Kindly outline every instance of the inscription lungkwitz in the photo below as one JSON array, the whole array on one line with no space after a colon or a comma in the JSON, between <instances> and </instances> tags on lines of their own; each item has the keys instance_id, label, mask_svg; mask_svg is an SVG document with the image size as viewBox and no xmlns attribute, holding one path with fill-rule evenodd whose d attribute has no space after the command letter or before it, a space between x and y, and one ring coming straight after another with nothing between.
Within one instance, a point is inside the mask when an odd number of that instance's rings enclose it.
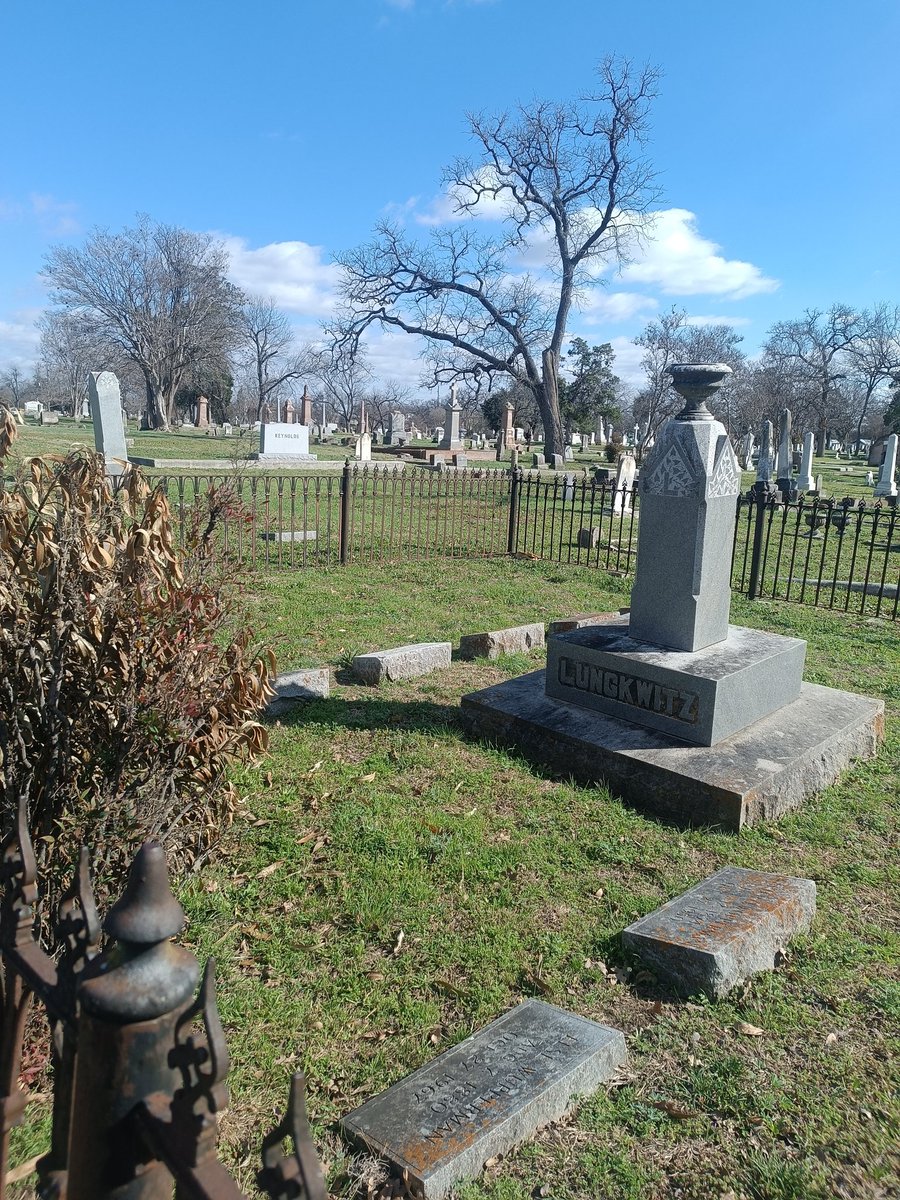
<instances>
[{"instance_id":1,"label":"inscription lungkwitz","mask_svg":"<svg viewBox=\"0 0 900 1200\"><path fill-rule=\"evenodd\" d=\"M558 665L558 680L561 685L584 691L637 708L661 714L691 725L696 724L699 718L699 696L693 692L671 687L626 673L608 669L561 656Z\"/></svg>"}]
</instances>

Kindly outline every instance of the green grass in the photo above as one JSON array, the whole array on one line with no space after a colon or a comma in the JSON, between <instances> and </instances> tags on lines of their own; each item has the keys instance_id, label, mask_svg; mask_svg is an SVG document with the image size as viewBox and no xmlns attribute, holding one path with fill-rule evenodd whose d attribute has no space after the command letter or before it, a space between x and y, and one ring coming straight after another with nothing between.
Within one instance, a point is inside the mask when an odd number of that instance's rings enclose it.
<instances>
[{"instance_id":1,"label":"green grass","mask_svg":"<svg viewBox=\"0 0 900 1200\"><path fill-rule=\"evenodd\" d=\"M729 1191L756 1200L890 1195L900 1185L894 1128L898 939L896 797L900 655L892 625L776 605L737 601L736 620L809 638L808 679L885 696L889 708L888 738L880 754L784 820L733 836L664 827L625 807L602 787L585 788L532 767L518 755L464 738L457 718L460 694L540 664L540 654L491 664L455 662L447 673L375 690L341 682L329 700L305 706L273 728L271 755L260 767L238 774L246 810L217 863L183 888L193 946L219 958L221 1007L233 1060L233 1106L223 1125L223 1154L234 1165L253 1158L261 1129L281 1103L291 1065L305 1065L316 1133L336 1194L351 1195L355 1167L333 1129L336 1118L528 995L540 996L625 1030L632 1062L623 1079L461 1190L463 1200L524 1200L543 1184L567 1200L719 1196ZM281 666L340 662L353 652L625 604L626 585L588 570L536 562L441 562L248 578L257 627L275 644ZM783 966L722 1002L681 1002L630 975L618 941L622 926L727 863L808 875L819 884L819 911L812 933L792 947ZM740 1034L741 1021L765 1029L761 1039Z\"/></svg>"},{"instance_id":2,"label":"green grass","mask_svg":"<svg viewBox=\"0 0 900 1200\"><path fill-rule=\"evenodd\" d=\"M272 727L270 753L259 765L235 772L243 806L215 861L178 885L189 919L185 940L201 958L216 955L221 1013L232 1059L232 1106L221 1123L222 1157L249 1190L261 1137L283 1107L291 1068L304 1066L315 1135L335 1195L354 1196L360 1168L335 1132L337 1118L531 994L624 1030L631 1058L627 1072L576 1111L460 1189L461 1200L525 1200L543 1186L555 1200L715 1200L731 1191L747 1200L873 1200L899 1194L900 1168L896 1137L900 940L897 785L900 762L900 645L892 622L738 598L732 607L735 621L809 639L807 679L882 696L888 713L886 741L876 761L860 764L796 813L737 836L664 826L626 807L603 787L584 787L535 767L518 754L466 737L458 719L461 694L541 665L541 653L489 662L454 662L448 670L413 682L368 690L340 675L330 699L305 705ZM302 572L246 573L242 593L261 641L274 645L281 670L324 663L339 667L360 651L627 605L629 584L591 569L517 560L439 560ZM810 935L795 942L778 971L758 977L727 1000L681 1002L632 971L618 943L623 926L726 864L807 875L818 883L818 914ZM14 1136L14 1154L22 1160L40 1151L47 1129L46 1104ZM765 1030L761 1038L741 1034L742 1021Z\"/></svg>"}]
</instances>

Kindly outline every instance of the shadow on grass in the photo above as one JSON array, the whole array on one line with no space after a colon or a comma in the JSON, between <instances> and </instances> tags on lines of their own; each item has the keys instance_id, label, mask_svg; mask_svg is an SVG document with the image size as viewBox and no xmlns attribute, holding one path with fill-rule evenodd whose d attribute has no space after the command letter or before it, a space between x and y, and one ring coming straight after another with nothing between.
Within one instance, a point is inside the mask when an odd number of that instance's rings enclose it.
<instances>
[{"instance_id":1,"label":"shadow on grass","mask_svg":"<svg viewBox=\"0 0 900 1200\"><path fill-rule=\"evenodd\" d=\"M400 701L383 698L373 688L373 695L347 700L339 697L312 701L292 701L290 706L265 719L267 724L274 724L276 720L285 728L319 725L345 728L352 730L402 729L430 734L450 730L462 732L461 712L456 706L444 705L425 700Z\"/></svg>"}]
</instances>

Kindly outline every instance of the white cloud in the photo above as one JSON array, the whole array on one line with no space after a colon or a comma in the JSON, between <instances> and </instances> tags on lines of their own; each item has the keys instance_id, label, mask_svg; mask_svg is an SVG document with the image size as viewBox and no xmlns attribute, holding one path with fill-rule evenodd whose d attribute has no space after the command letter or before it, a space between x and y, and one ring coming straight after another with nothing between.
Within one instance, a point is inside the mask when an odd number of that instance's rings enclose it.
<instances>
[{"instance_id":1,"label":"white cloud","mask_svg":"<svg viewBox=\"0 0 900 1200\"><path fill-rule=\"evenodd\" d=\"M329 316L335 304L335 290L340 272L339 266L323 261L323 248L300 241L276 242L252 249L245 239L228 235L218 235L225 244L231 259L229 274L232 281L246 292L272 298L279 307L308 318L322 319Z\"/></svg>"},{"instance_id":2,"label":"white cloud","mask_svg":"<svg viewBox=\"0 0 900 1200\"><path fill-rule=\"evenodd\" d=\"M37 224L44 233L51 236L68 236L81 232L81 226L76 217L77 205L73 202L59 200L50 194L40 193L30 193L25 200L10 198L0 198L0 220L9 221L30 220Z\"/></svg>"},{"instance_id":3,"label":"white cloud","mask_svg":"<svg viewBox=\"0 0 900 1200\"><path fill-rule=\"evenodd\" d=\"M584 324L595 325L602 323L627 321L641 314L654 312L658 307L658 303L653 297L634 292L607 292L598 288L585 293L580 300L578 307Z\"/></svg>"},{"instance_id":4,"label":"white cloud","mask_svg":"<svg viewBox=\"0 0 900 1200\"><path fill-rule=\"evenodd\" d=\"M621 278L627 282L656 286L667 295L724 295L734 299L775 291L779 285L777 280L765 276L759 268L748 262L727 259L717 252L722 248L697 232L695 214L685 209L674 208L655 213L647 244L635 250L635 260L621 271Z\"/></svg>"},{"instance_id":5,"label":"white cloud","mask_svg":"<svg viewBox=\"0 0 900 1200\"><path fill-rule=\"evenodd\" d=\"M612 366L614 373L627 384L634 387L642 387L645 381L645 377L641 367L641 361L644 351L641 347L636 346L631 338L621 336L609 339L615 356Z\"/></svg>"}]
</instances>

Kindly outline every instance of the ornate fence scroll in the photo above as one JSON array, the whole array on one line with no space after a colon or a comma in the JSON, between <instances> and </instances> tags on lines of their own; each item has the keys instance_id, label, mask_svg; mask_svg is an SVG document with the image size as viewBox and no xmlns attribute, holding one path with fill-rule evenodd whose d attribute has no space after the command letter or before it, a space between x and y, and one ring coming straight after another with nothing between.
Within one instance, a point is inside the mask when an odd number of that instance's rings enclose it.
<instances>
[{"instance_id":1,"label":"ornate fence scroll","mask_svg":"<svg viewBox=\"0 0 900 1200\"><path fill-rule=\"evenodd\" d=\"M2 959L0 998L0 1200L6 1195L11 1128L23 1120L30 1095L20 1079L27 1016L33 999L44 1009L52 1037L53 1099L51 1147L37 1165L39 1195L50 1200L217 1200L241 1200L243 1193L216 1156L216 1115L227 1103L228 1054L216 1006L213 961L208 959L198 991L200 968L193 955L170 940L182 931L185 917L169 886L162 847L146 842L134 860L126 889L103 923L107 943L101 947L101 925L92 894L87 853L83 851L72 885L51 921L56 944L49 953L36 935L38 895L36 862L28 832L25 805L20 802L17 821L0 848L0 952ZM327 1192L307 1121L303 1076L294 1075L286 1117L263 1142L257 1184L273 1200L325 1200ZM294 1152L284 1155L281 1143L290 1137Z\"/></svg>"}]
</instances>

